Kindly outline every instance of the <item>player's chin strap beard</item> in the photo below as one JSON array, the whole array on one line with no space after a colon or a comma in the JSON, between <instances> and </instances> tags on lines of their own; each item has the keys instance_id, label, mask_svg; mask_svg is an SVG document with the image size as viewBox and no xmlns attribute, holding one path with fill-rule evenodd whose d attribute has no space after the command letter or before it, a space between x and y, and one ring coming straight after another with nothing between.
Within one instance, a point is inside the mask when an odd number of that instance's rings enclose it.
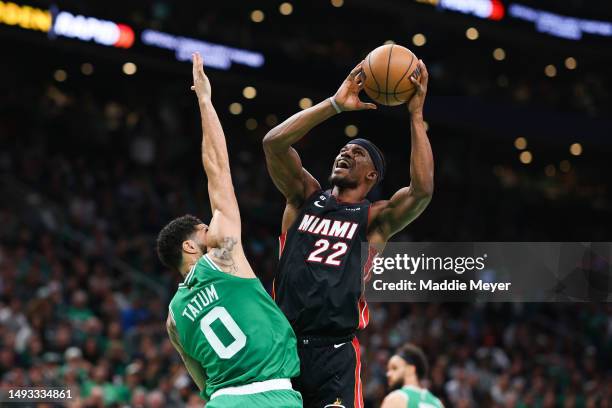
<instances>
[{"instance_id":1,"label":"player's chin strap beard","mask_svg":"<svg viewBox=\"0 0 612 408\"><path fill-rule=\"evenodd\" d=\"M343 189L352 189L358 187L359 183L356 181L350 180L346 178L342 178L336 179L334 181L334 176L333 174L329 177L328 181L332 187L337 187Z\"/></svg>"}]
</instances>

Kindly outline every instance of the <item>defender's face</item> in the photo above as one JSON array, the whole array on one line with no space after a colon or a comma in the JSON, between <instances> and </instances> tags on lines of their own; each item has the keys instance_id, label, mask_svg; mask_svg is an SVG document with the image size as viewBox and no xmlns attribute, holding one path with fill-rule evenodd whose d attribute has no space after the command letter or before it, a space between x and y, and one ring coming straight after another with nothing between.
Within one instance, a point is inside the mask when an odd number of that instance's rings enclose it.
<instances>
[{"instance_id":1,"label":"defender's face","mask_svg":"<svg viewBox=\"0 0 612 408\"><path fill-rule=\"evenodd\" d=\"M366 178L368 174L375 170L373 163L367 151L359 145L349 143L341 149L334 162L330 178L331 184L341 187L356 187L361 183L366 182Z\"/></svg>"},{"instance_id":2,"label":"defender's face","mask_svg":"<svg viewBox=\"0 0 612 408\"><path fill-rule=\"evenodd\" d=\"M387 365L387 370L386 375L389 387L394 388L403 385L404 376L407 363L403 359L398 356L394 355L390 359Z\"/></svg>"},{"instance_id":3,"label":"defender's face","mask_svg":"<svg viewBox=\"0 0 612 408\"><path fill-rule=\"evenodd\" d=\"M196 231L193 237L193 240L204 256L207 252L207 238L209 226L205 224L200 224L196 226Z\"/></svg>"}]
</instances>

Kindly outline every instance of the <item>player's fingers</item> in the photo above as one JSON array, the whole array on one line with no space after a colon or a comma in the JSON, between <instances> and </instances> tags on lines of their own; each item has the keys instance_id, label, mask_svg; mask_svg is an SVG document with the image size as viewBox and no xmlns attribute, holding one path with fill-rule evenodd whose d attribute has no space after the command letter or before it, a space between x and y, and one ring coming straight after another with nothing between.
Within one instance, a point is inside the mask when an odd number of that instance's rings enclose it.
<instances>
[{"instance_id":1,"label":"player's fingers","mask_svg":"<svg viewBox=\"0 0 612 408\"><path fill-rule=\"evenodd\" d=\"M203 76L204 72L203 63L203 59L201 55L198 53L197 52L198 62L198 67L199 71Z\"/></svg>"},{"instance_id":2,"label":"player's fingers","mask_svg":"<svg viewBox=\"0 0 612 408\"><path fill-rule=\"evenodd\" d=\"M349 74L349 78L355 78L362 70L362 61L355 66L355 67Z\"/></svg>"},{"instance_id":3,"label":"player's fingers","mask_svg":"<svg viewBox=\"0 0 612 408\"><path fill-rule=\"evenodd\" d=\"M426 80L428 79L428 71L425 64L422 60L419 60L419 69L423 78Z\"/></svg>"},{"instance_id":4,"label":"player's fingers","mask_svg":"<svg viewBox=\"0 0 612 408\"><path fill-rule=\"evenodd\" d=\"M197 79L201 79L204 75L202 58L198 51L191 55L193 55L193 71L194 79L199 78Z\"/></svg>"},{"instance_id":5,"label":"player's fingers","mask_svg":"<svg viewBox=\"0 0 612 408\"><path fill-rule=\"evenodd\" d=\"M419 81L420 80L418 80L412 76L411 75L410 80L415 86L416 87L418 92L421 92L423 88Z\"/></svg>"},{"instance_id":6,"label":"player's fingers","mask_svg":"<svg viewBox=\"0 0 612 408\"><path fill-rule=\"evenodd\" d=\"M377 109L377 105L376 105L372 103L361 103L361 105L360 105L362 109Z\"/></svg>"},{"instance_id":7,"label":"player's fingers","mask_svg":"<svg viewBox=\"0 0 612 408\"><path fill-rule=\"evenodd\" d=\"M192 71L194 79L196 78L198 70L197 66L197 56L194 52L192 55Z\"/></svg>"}]
</instances>

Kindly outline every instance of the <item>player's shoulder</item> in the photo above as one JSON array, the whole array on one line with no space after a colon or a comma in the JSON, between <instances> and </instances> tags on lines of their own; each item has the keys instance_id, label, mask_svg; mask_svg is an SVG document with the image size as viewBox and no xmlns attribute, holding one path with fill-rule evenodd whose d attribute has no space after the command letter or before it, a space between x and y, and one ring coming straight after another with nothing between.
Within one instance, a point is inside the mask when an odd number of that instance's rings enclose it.
<instances>
[{"instance_id":1,"label":"player's shoulder","mask_svg":"<svg viewBox=\"0 0 612 408\"><path fill-rule=\"evenodd\" d=\"M379 227L382 219L381 215L385 214L385 210L389 208L390 204L390 200L378 200L371 203L369 207L368 216L369 220L369 227Z\"/></svg>"},{"instance_id":2,"label":"player's shoulder","mask_svg":"<svg viewBox=\"0 0 612 408\"><path fill-rule=\"evenodd\" d=\"M428 390L426 390L426 395L428 396L428 400L432 402L434 404L433 406L437 408L444 408L444 406L441 401L441 400Z\"/></svg>"},{"instance_id":3,"label":"player's shoulder","mask_svg":"<svg viewBox=\"0 0 612 408\"><path fill-rule=\"evenodd\" d=\"M166 329L169 331L173 329L176 325L176 321L174 317L174 313L172 309L172 301L171 301L168 308L168 314L166 320Z\"/></svg>"},{"instance_id":4,"label":"player's shoulder","mask_svg":"<svg viewBox=\"0 0 612 408\"><path fill-rule=\"evenodd\" d=\"M317 201L330 199L329 198L331 194L329 190L323 190L320 188L316 189L315 189L306 196L303 205L310 205Z\"/></svg>"},{"instance_id":5,"label":"player's shoulder","mask_svg":"<svg viewBox=\"0 0 612 408\"><path fill-rule=\"evenodd\" d=\"M168 315L173 315L171 314L176 313L177 309L181 306L181 303L184 298L183 294L184 294L186 286L180 285L179 286L174 294L170 300L168 304Z\"/></svg>"},{"instance_id":6,"label":"player's shoulder","mask_svg":"<svg viewBox=\"0 0 612 408\"><path fill-rule=\"evenodd\" d=\"M396 390L392 392L385 397L381 406L381 408L391 408L402 407L406 406L408 399L408 395L400 389L401 390Z\"/></svg>"},{"instance_id":7,"label":"player's shoulder","mask_svg":"<svg viewBox=\"0 0 612 408\"><path fill-rule=\"evenodd\" d=\"M376 200L378 201L371 202L370 205L370 216L375 216L381 213L379 212L389 207L390 201L391 200Z\"/></svg>"}]
</instances>

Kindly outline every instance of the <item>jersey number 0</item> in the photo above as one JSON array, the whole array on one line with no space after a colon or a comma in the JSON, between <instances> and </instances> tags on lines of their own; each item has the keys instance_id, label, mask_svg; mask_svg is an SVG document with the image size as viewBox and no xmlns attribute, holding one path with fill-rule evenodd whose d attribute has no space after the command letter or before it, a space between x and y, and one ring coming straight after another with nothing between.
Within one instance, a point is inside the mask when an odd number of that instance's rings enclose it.
<instances>
[{"instance_id":1,"label":"jersey number 0","mask_svg":"<svg viewBox=\"0 0 612 408\"><path fill-rule=\"evenodd\" d=\"M246 336L228 312L223 306L216 306L209 311L200 321L200 328L210 345L218 356L222 359L229 359L232 357L246 345ZM211 324L218 319L223 324L229 333L233 336L234 340L226 347L212 329Z\"/></svg>"}]
</instances>

